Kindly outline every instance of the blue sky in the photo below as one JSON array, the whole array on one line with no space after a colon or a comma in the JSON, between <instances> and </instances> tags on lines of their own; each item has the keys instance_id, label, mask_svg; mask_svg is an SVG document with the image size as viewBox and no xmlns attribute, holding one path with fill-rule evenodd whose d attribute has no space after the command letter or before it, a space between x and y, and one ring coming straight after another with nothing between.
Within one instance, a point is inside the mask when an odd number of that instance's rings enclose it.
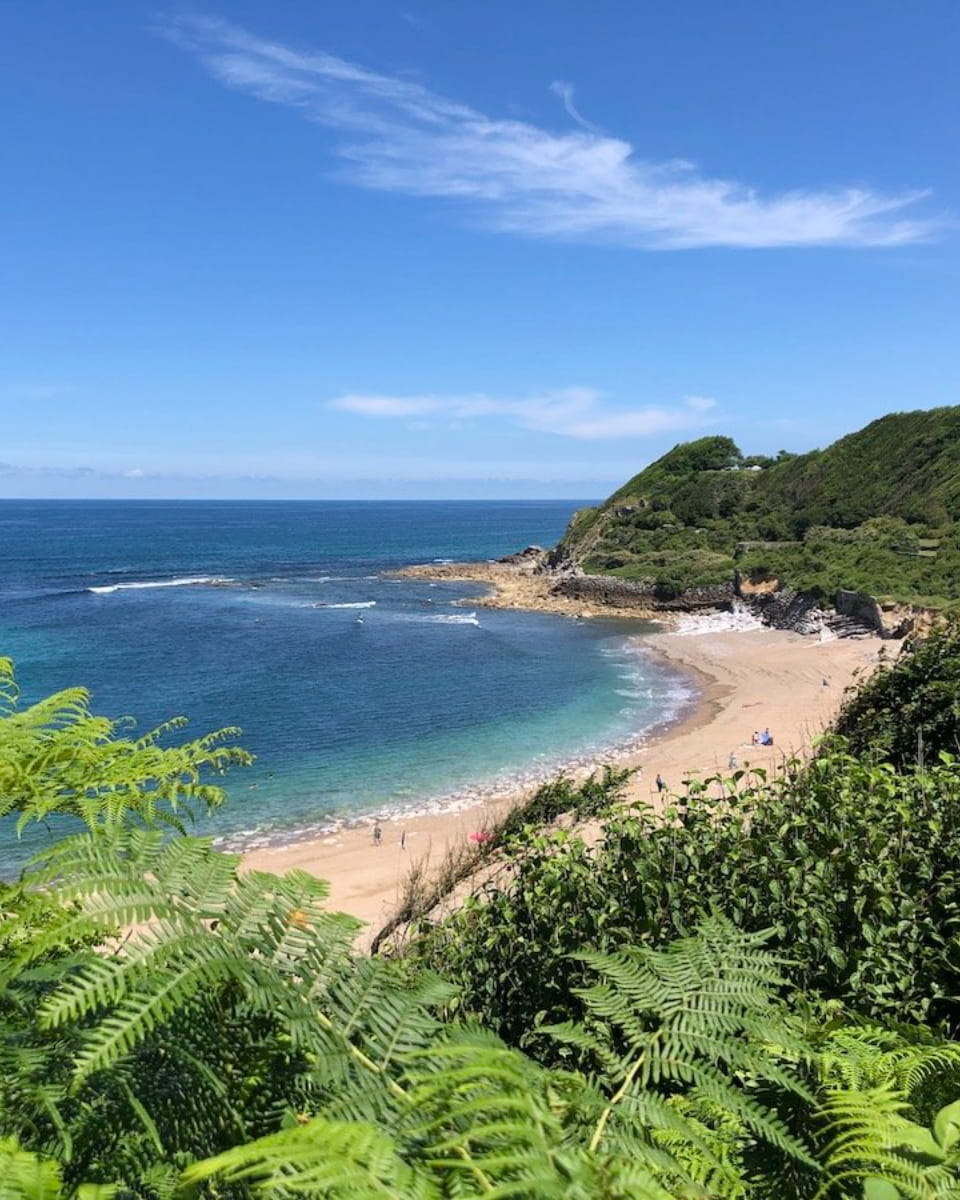
<instances>
[{"instance_id":1,"label":"blue sky","mask_svg":"<svg viewBox=\"0 0 960 1200\"><path fill-rule=\"evenodd\" d=\"M724 432L749 453L819 447L887 412L958 403L959 9L956 0L827 2L502 0L235 0L171 7L134 0L6 0L0 8L0 103L6 118L0 215L4 270L0 306L0 495L104 497L601 497L678 441Z\"/></svg>"}]
</instances>

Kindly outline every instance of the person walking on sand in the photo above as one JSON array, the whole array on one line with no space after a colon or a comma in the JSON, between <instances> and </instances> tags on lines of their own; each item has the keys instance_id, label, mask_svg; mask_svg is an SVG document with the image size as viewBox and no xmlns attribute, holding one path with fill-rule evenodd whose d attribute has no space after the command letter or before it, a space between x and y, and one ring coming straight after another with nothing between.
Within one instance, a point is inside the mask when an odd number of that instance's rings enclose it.
<instances>
[{"instance_id":1,"label":"person walking on sand","mask_svg":"<svg viewBox=\"0 0 960 1200\"><path fill-rule=\"evenodd\" d=\"M373 842L375 846L379 846L382 841L382 829L379 821L376 821L373 828Z\"/></svg>"},{"instance_id":2,"label":"person walking on sand","mask_svg":"<svg viewBox=\"0 0 960 1200\"><path fill-rule=\"evenodd\" d=\"M666 787L666 783L661 774L658 773L655 780L656 785L658 793L662 793Z\"/></svg>"}]
</instances>

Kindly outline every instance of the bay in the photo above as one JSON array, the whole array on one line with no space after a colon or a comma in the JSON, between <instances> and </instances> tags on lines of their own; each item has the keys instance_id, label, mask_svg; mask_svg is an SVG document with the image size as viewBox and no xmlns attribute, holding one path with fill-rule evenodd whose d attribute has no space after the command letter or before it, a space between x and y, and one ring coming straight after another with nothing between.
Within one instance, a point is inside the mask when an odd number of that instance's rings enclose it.
<instances>
[{"instance_id":1,"label":"bay","mask_svg":"<svg viewBox=\"0 0 960 1200\"><path fill-rule=\"evenodd\" d=\"M575 621L548 614L488 610L471 603L483 590L472 584L394 578L389 572L408 563L495 558L533 543L554 544L578 504L571 502L150 502L0 501L0 652L15 659L23 704L77 683L92 690L94 711L129 719L140 733L180 713L191 719L185 737L229 725L242 728L241 743L258 757L253 767L227 777L230 804L202 827L238 847L296 838L362 814L452 803L547 776L560 767L632 742L691 703L690 684L642 649L643 622ZM0 870L9 875L51 832L34 827L19 841L9 820L0 827Z\"/></svg>"}]
</instances>

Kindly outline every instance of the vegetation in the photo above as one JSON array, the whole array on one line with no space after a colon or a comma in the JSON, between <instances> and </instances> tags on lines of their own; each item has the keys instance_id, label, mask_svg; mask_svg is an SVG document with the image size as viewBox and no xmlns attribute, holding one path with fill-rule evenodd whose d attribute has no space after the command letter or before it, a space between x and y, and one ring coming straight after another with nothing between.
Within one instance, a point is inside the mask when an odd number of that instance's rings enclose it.
<instances>
[{"instance_id":1,"label":"vegetation","mask_svg":"<svg viewBox=\"0 0 960 1200\"><path fill-rule=\"evenodd\" d=\"M436 927L425 929L419 951L427 963L457 984L462 1004L511 1042L548 1061L564 1061L539 1027L584 1016L578 996L584 969L574 956L584 944L609 952L626 944L662 947L720 911L746 931L769 930L771 947L789 958L792 985L878 1021L931 1023L952 1038L960 1028L960 963L954 947L960 926L960 763L950 760L922 771L861 763L837 741L808 767L771 781L747 771L690 786L690 796L676 797L664 819L642 806L608 819L599 843L591 847L575 834L534 832L511 845L509 883L499 877Z\"/></svg>"},{"instance_id":2,"label":"vegetation","mask_svg":"<svg viewBox=\"0 0 960 1200\"><path fill-rule=\"evenodd\" d=\"M887 415L824 450L802 455L744 456L729 437L709 437L678 446L629 481L598 508L577 513L556 552L581 563L587 571L646 581L670 595L691 587L732 580L735 571L754 580L773 578L831 601L841 587L903 601L915 600L942 605L960 598L960 407Z\"/></svg>"},{"instance_id":3,"label":"vegetation","mask_svg":"<svg viewBox=\"0 0 960 1200\"><path fill-rule=\"evenodd\" d=\"M836 724L836 731L845 738L851 753L870 761L890 763L901 771L916 763L945 761L949 763L960 756L960 622L957 618L932 630L925 639L906 646L895 666L889 663L848 697Z\"/></svg>"},{"instance_id":4,"label":"vegetation","mask_svg":"<svg viewBox=\"0 0 960 1200\"><path fill-rule=\"evenodd\" d=\"M518 819L500 833L499 887L484 887L460 913L424 930L414 952L394 961L354 952L355 921L324 908L325 885L305 874L240 873L238 859L187 833L190 806L220 802L203 775L246 760L224 733L183 746L164 746L169 728L135 742L89 711L83 692L66 693L20 712L10 664L0 661L0 797L21 822L70 812L82 830L51 845L18 881L0 885L0 1200L231 1200L248 1197L417 1198L823 1197L873 1200L960 1195L960 1047L957 1043L960 767L948 755L919 767L889 752L906 741L895 666L869 701L874 733L859 759L837 740L812 765L776 782L750 772L689 789L663 821L642 810L612 817L592 851L572 832L545 832ZM940 681L956 677L960 639L949 631L931 652L918 651L903 669L927 688L919 713L933 712ZM613 801L623 780L611 774L579 792L563 781L538 797L527 818L553 820L561 802L595 813Z\"/></svg>"}]
</instances>

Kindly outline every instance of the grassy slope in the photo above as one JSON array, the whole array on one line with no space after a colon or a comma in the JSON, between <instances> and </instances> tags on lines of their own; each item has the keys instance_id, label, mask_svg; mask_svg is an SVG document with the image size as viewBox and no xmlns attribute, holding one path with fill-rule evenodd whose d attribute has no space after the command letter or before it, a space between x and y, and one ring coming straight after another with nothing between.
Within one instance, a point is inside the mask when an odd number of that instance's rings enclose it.
<instances>
[{"instance_id":1,"label":"grassy slope","mask_svg":"<svg viewBox=\"0 0 960 1200\"><path fill-rule=\"evenodd\" d=\"M598 508L577 513L559 546L589 571L651 581L672 590L729 579L736 568L759 577L777 576L785 582L830 597L839 587L852 587L902 600L951 601L960 597L960 407L888 415L821 451L772 459L745 459L730 438L712 437L679 445L634 477Z\"/></svg>"}]
</instances>

